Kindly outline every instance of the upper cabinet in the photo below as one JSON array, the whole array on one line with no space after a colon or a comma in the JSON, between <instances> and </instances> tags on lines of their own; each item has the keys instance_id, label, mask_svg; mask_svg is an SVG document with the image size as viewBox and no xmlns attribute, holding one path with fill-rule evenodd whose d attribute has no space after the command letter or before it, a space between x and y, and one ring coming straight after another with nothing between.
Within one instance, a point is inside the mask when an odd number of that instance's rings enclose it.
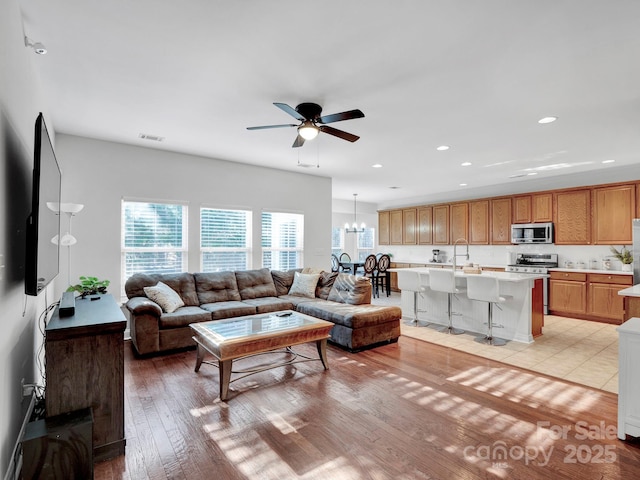
<instances>
[{"instance_id":1,"label":"upper cabinet","mask_svg":"<svg viewBox=\"0 0 640 480\"><path fill-rule=\"evenodd\" d=\"M513 196L513 223L532 223L532 209L531 204L532 202L531 195Z\"/></svg>"},{"instance_id":2,"label":"upper cabinet","mask_svg":"<svg viewBox=\"0 0 640 480\"><path fill-rule=\"evenodd\" d=\"M418 219L418 244L425 245L429 245L433 244L433 208L429 206L425 206L421 207L418 207L417 211Z\"/></svg>"},{"instance_id":3,"label":"upper cabinet","mask_svg":"<svg viewBox=\"0 0 640 480\"><path fill-rule=\"evenodd\" d=\"M560 245L583 245L591 243L591 218L590 214L591 208L590 200L591 196L591 188L571 190L554 192L553 202L555 239L554 243Z\"/></svg>"},{"instance_id":4,"label":"upper cabinet","mask_svg":"<svg viewBox=\"0 0 640 480\"><path fill-rule=\"evenodd\" d=\"M403 214L402 210L391 210L390 213L390 245L401 245L403 242Z\"/></svg>"},{"instance_id":5,"label":"upper cabinet","mask_svg":"<svg viewBox=\"0 0 640 480\"><path fill-rule=\"evenodd\" d=\"M379 233L378 244L381 245L390 245L390 211L381 211L378 215L378 235Z\"/></svg>"},{"instance_id":6,"label":"upper cabinet","mask_svg":"<svg viewBox=\"0 0 640 480\"><path fill-rule=\"evenodd\" d=\"M450 234L449 239L452 244L459 239L463 239L468 242L469 238L469 204L465 202L465 203L450 204Z\"/></svg>"},{"instance_id":7,"label":"upper cabinet","mask_svg":"<svg viewBox=\"0 0 640 480\"><path fill-rule=\"evenodd\" d=\"M614 244L632 244L632 220L636 211L636 185L630 184L593 189L593 243L609 245Z\"/></svg>"},{"instance_id":8,"label":"upper cabinet","mask_svg":"<svg viewBox=\"0 0 640 480\"><path fill-rule=\"evenodd\" d=\"M489 208L490 204L489 200L479 200L470 202L469 203L469 244L473 244L488 245L490 242L490 232L489 228L490 222L490 215Z\"/></svg>"},{"instance_id":9,"label":"upper cabinet","mask_svg":"<svg viewBox=\"0 0 640 480\"><path fill-rule=\"evenodd\" d=\"M497 198L491 200L491 236L490 243L496 245L498 244L507 245L511 244L510 230L512 214L512 203L511 198Z\"/></svg>"},{"instance_id":10,"label":"upper cabinet","mask_svg":"<svg viewBox=\"0 0 640 480\"><path fill-rule=\"evenodd\" d=\"M417 244L417 208L410 208L402 210L403 226L403 244Z\"/></svg>"},{"instance_id":11,"label":"upper cabinet","mask_svg":"<svg viewBox=\"0 0 640 480\"><path fill-rule=\"evenodd\" d=\"M433 245L445 245L449 244L449 205L437 205L433 207Z\"/></svg>"},{"instance_id":12,"label":"upper cabinet","mask_svg":"<svg viewBox=\"0 0 640 480\"><path fill-rule=\"evenodd\" d=\"M532 223L545 222L553 222L553 193L547 193L534 194L531 196L532 200Z\"/></svg>"}]
</instances>

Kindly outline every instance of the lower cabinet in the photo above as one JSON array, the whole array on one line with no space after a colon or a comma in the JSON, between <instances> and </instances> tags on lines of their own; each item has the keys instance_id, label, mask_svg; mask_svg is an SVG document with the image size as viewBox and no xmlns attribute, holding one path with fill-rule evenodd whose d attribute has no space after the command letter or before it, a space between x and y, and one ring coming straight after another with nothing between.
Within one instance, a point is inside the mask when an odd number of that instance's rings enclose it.
<instances>
[{"instance_id":1,"label":"lower cabinet","mask_svg":"<svg viewBox=\"0 0 640 480\"><path fill-rule=\"evenodd\" d=\"M632 285L633 280L631 275L567 272L552 272L549 284L549 309L552 314L564 315L610 323L621 324L625 318L624 303L624 298L618 295L619 291Z\"/></svg>"}]
</instances>

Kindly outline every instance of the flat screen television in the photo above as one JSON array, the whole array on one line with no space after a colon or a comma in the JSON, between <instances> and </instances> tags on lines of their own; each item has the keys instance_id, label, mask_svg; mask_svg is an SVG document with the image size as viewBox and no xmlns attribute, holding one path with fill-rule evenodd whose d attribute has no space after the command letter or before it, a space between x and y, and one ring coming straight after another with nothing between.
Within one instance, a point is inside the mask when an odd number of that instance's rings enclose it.
<instances>
[{"instance_id":1,"label":"flat screen television","mask_svg":"<svg viewBox=\"0 0 640 480\"><path fill-rule=\"evenodd\" d=\"M60 219L59 208L61 197L61 173L42 113L40 113L35 121L33 182L31 214L27 218L26 239L25 282L25 294L37 296L59 273L59 246L57 240L60 234Z\"/></svg>"}]
</instances>

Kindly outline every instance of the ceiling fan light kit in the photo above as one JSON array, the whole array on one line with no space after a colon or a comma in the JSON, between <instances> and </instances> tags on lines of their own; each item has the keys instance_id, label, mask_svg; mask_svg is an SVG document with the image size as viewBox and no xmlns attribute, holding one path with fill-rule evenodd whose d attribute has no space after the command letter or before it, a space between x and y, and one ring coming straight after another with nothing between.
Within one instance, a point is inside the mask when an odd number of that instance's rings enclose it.
<instances>
[{"instance_id":1,"label":"ceiling fan light kit","mask_svg":"<svg viewBox=\"0 0 640 480\"><path fill-rule=\"evenodd\" d=\"M330 123L364 117L363 112L358 109L322 116L322 107L317 104L309 102L299 104L295 109L284 103L275 102L274 105L302 123L298 124L282 124L251 127L247 127L248 130L253 130L277 128L290 127L297 127L298 134L291 148L297 148L302 146L306 140L312 140L321 132L352 142L356 141L361 137L326 125Z\"/></svg>"}]
</instances>

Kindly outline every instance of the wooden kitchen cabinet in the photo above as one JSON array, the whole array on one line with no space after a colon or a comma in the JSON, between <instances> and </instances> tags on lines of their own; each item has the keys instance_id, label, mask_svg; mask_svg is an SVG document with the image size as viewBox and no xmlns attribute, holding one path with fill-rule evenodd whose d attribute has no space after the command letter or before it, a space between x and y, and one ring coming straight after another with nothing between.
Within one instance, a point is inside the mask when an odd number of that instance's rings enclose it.
<instances>
[{"instance_id":1,"label":"wooden kitchen cabinet","mask_svg":"<svg viewBox=\"0 0 640 480\"><path fill-rule=\"evenodd\" d=\"M379 234L378 243L380 245L390 245L390 211L383 211L378 213L378 236Z\"/></svg>"},{"instance_id":2,"label":"wooden kitchen cabinet","mask_svg":"<svg viewBox=\"0 0 640 480\"><path fill-rule=\"evenodd\" d=\"M532 200L531 195L522 195L513 197L513 223L531 223L532 219Z\"/></svg>"},{"instance_id":3,"label":"wooden kitchen cabinet","mask_svg":"<svg viewBox=\"0 0 640 480\"><path fill-rule=\"evenodd\" d=\"M570 245L591 244L591 189L578 189L574 190L559 191L554 193L553 200L554 228L555 244L560 245Z\"/></svg>"},{"instance_id":4,"label":"wooden kitchen cabinet","mask_svg":"<svg viewBox=\"0 0 640 480\"><path fill-rule=\"evenodd\" d=\"M437 205L433 207L433 245L449 245L449 205Z\"/></svg>"},{"instance_id":5,"label":"wooden kitchen cabinet","mask_svg":"<svg viewBox=\"0 0 640 480\"><path fill-rule=\"evenodd\" d=\"M490 242L490 204L489 200L480 200L469 202L469 243L472 244L488 245Z\"/></svg>"},{"instance_id":6,"label":"wooden kitchen cabinet","mask_svg":"<svg viewBox=\"0 0 640 480\"><path fill-rule=\"evenodd\" d=\"M549 309L551 314L568 314L571 316L586 314L587 284L587 273L550 272L549 289Z\"/></svg>"},{"instance_id":7,"label":"wooden kitchen cabinet","mask_svg":"<svg viewBox=\"0 0 640 480\"><path fill-rule=\"evenodd\" d=\"M636 212L636 198L635 185L629 184L593 189L593 243L601 245L622 244L632 244L632 220Z\"/></svg>"},{"instance_id":8,"label":"wooden kitchen cabinet","mask_svg":"<svg viewBox=\"0 0 640 480\"><path fill-rule=\"evenodd\" d=\"M465 203L450 204L450 236L449 236L451 244L453 244L459 239L469 240L469 205L466 201Z\"/></svg>"},{"instance_id":9,"label":"wooden kitchen cabinet","mask_svg":"<svg viewBox=\"0 0 640 480\"><path fill-rule=\"evenodd\" d=\"M425 206L421 207L418 207L417 211L418 221L418 244L425 245L431 245L433 242L433 208L430 206Z\"/></svg>"},{"instance_id":10,"label":"wooden kitchen cabinet","mask_svg":"<svg viewBox=\"0 0 640 480\"><path fill-rule=\"evenodd\" d=\"M403 227L402 234L402 243L406 245L415 245L417 242L417 208L411 208L407 209L402 209L402 223Z\"/></svg>"},{"instance_id":11,"label":"wooden kitchen cabinet","mask_svg":"<svg viewBox=\"0 0 640 480\"><path fill-rule=\"evenodd\" d=\"M610 323L621 324L624 320L625 315L624 304L624 297L617 295L619 291L632 285L633 280L631 275L590 274L588 276L588 303L587 314L598 317Z\"/></svg>"},{"instance_id":12,"label":"wooden kitchen cabinet","mask_svg":"<svg viewBox=\"0 0 640 480\"><path fill-rule=\"evenodd\" d=\"M391 210L390 213L390 245L403 245L403 214L402 210Z\"/></svg>"},{"instance_id":13,"label":"wooden kitchen cabinet","mask_svg":"<svg viewBox=\"0 0 640 480\"><path fill-rule=\"evenodd\" d=\"M532 194L532 223L547 222L553 222L553 194L549 192L547 193Z\"/></svg>"},{"instance_id":14,"label":"wooden kitchen cabinet","mask_svg":"<svg viewBox=\"0 0 640 480\"><path fill-rule=\"evenodd\" d=\"M490 222L491 234L490 243L494 245L511 245L510 230L512 215L512 202L510 198L497 198L491 200L491 217Z\"/></svg>"}]
</instances>

